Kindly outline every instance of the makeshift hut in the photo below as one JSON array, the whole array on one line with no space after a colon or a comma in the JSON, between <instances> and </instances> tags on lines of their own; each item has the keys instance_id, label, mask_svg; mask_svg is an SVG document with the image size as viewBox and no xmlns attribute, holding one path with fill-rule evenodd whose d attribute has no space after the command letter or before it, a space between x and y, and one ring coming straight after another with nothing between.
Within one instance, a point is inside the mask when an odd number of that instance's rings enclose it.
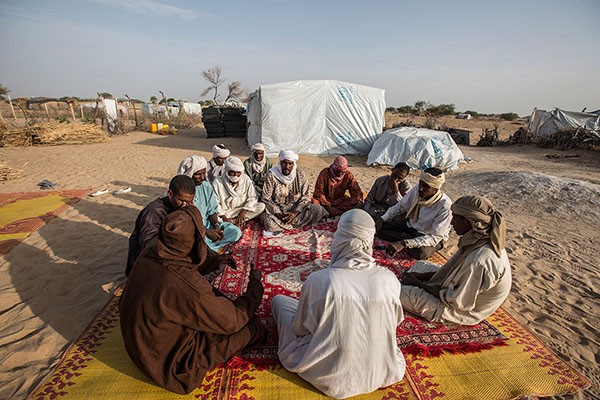
<instances>
[{"instance_id":1,"label":"makeshift hut","mask_svg":"<svg viewBox=\"0 0 600 400\"><path fill-rule=\"evenodd\" d=\"M282 149L290 149L302 154L367 154L384 127L385 90L345 82L330 80L307 80L263 85L252 94L247 106L248 126L247 138L250 145L260 142L265 145L269 154L273 154Z\"/></svg>"},{"instance_id":2,"label":"makeshift hut","mask_svg":"<svg viewBox=\"0 0 600 400\"><path fill-rule=\"evenodd\" d=\"M528 129L528 133L532 135L543 136L547 136L552 135L558 132L567 131L572 131L578 129L582 129L594 132L600 133L600 115L592 113L566 111L556 108L550 111L534 108L530 118Z\"/></svg>"},{"instance_id":3,"label":"makeshift hut","mask_svg":"<svg viewBox=\"0 0 600 400\"><path fill-rule=\"evenodd\" d=\"M388 165L392 166L400 162L406 162L412 169L425 169L431 167L437 167L443 169L456 169L460 161L464 160L464 156L448 132L412 127L401 127L385 131L375 143L368 155L367 165Z\"/></svg>"}]
</instances>

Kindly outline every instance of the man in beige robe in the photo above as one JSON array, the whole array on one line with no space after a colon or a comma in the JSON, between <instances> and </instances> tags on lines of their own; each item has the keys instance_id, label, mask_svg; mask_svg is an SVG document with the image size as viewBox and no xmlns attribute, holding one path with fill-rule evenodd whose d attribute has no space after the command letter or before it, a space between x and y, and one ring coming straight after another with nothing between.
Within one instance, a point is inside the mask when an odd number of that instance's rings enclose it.
<instances>
[{"instance_id":1,"label":"man in beige robe","mask_svg":"<svg viewBox=\"0 0 600 400\"><path fill-rule=\"evenodd\" d=\"M402 279L401 303L404 309L419 315L430 321L471 325L478 323L489 316L504 302L510 291L512 279L511 270L505 247L505 224L503 216L497 211L489 200L479 196L466 196L457 200L452 206L452 226L459 236L459 251L442 267L423 261L417 262Z\"/></svg>"}]
</instances>

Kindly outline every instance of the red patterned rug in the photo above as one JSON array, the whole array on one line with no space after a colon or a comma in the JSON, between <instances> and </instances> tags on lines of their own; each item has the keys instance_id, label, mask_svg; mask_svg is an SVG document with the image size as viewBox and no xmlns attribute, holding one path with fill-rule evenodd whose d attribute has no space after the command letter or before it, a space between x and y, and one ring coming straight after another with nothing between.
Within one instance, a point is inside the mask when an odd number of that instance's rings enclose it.
<instances>
[{"instance_id":1,"label":"red patterned rug","mask_svg":"<svg viewBox=\"0 0 600 400\"><path fill-rule=\"evenodd\" d=\"M254 264L256 269L262 272L262 279L265 289L263 300L257 313L268 330L268 339L264 345L242 355L241 359L257 364L278 364L277 353L277 331L270 307L270 300L278 293L298 298L303 283L311 273L328 266L330 255L329 250L338 221L331 221L304 229L288 231L284 237L267 239L262 237L260 226L251 223L244 231L242 239L229 249L240 265L247 266L243 269L235 270L228 269L213 285L232 299L246 290L249 265ZM506 337L487 321L471 326L446 326L440 323L433 323L411 314L406 314L404 322L398 326L397 333L398 344L404 353L419 354L426 356L437 356L446 351L453 353L463 353L474 352L505 344ZM388 258L383 250L375 250L374 256L378 264L388 268L400 277L416 262L410 258L403 252L393 258ZM446 260L437 253L430 261L443 264ZM376 238L374 246L382 246L388 243Z\"/></svg>"}]
</instances>

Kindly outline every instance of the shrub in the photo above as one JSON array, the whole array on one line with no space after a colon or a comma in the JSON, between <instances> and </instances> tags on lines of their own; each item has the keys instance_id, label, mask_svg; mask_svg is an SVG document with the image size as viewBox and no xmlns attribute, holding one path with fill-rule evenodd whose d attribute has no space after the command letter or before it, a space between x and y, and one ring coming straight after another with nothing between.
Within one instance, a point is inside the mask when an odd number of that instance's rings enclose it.
<instances>
[{"instance_id":1,"label":"shrub","mask_svg":"<svg viewBox=\"0 0 600 400\"><path fill-rule=\"evenodd\" d=\"M399 107L396 109L398 113L409 114L414 114L415 112L415 110L413 106L409 105L404 105L406 106Z\"/></svg>"},{"instance_id":2,"label":"shrub","mask_svg":"<svg viewBox=\"0 0 600 400\"><path fill-rule=\"evenodd\" d=\"M504 120L511 121L513 121L519 118L519 115L515 113L502 113L504 114L500 114L500 118Z\"/></svg>"}]
</instances>

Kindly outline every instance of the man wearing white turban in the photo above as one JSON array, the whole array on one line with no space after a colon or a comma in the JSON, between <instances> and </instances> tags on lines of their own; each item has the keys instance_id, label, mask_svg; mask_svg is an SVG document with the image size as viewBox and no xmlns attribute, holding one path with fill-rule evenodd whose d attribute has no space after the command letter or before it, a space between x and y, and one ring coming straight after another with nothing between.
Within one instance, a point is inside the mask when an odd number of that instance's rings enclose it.
<instances>
[{"instance_id":1,"label":"man wearing white turban","mask_svg":"<svg viewBox=\"0 0 600 400\"><path fill-rule=\"evenodd\" d=\"M266 177L261 198L267 209L260 217L265 230L263 236L270 237L281 235L282 231L311 225L320 221L329 215L327 210L319 205L311 203L310 188L305 172L297 168L296 163L298 156L293 150L282 150L279 154L279 163L270 169Z\"/></svg>"},{"instance_id":2,"label":"man wearing white turban","mask_svg":"<svg viewBox=\"0 0 600 400\"><path fill-rule=\"evenodd\" d=\"M271 161L265 156L265 146L261 143L256 143L251 148L251 156L243 162L246 174L251 178L255 186L259 199L262 194L262 190L267 172L273 166Z\"/></svg>"},{"instance_id":3,"label":"man wearing white turban","mask_svg":"<svg viewBox=\"0 0 600 400\"><path fill-rule=\"evenodd\" d=\"M500 212L496 211L490 201L480 196L466 196L458 199L452 206L452 226L460 238L458 244L458 252L441 267L425 261L418 262L402 277L402 286L401 301L404 308L431 321L469 325L478 323L489 316L504 302L510 291L512 280L511 269L505 247L505 236L506 228L504 219Z\"/></svg>"},{"instance_id":4,"label":"man wearing white turban","mask_svg":"<svg viewBox=\"0 0 600 400\"><path fill-rule=\"evenodd\" d=\"M213 146L212 151L212 159L208 162L207 177L208 181L211 183L218 177L222 175L224 171L224 163L226 159L230 156L230 151L222 144L218 144Z\"/></svg>"},{"instance_id":5,"label":"man wearing white turban","mask_svg":"<svg viewBox=\"0 0 600 400\"><path fill-rule=\"evenodd\" d=\"M244 173L244 166L241 160L236 157L230 157L225 161L224 166L225 173L220 177L215 179L213 185L218 205L218 209L219 215L223 221L231 222L241 228L245 222L258 216L264 211L265 207L264 203L259 203L254 185L250 177Z\"/></svg>"},{"instance_id":6,"label":"man wearing white turban","mask_svg":"<svg viewBox=\"0 0 600 400\"><path fill-rule=\"evenodd\" d=\"M178 172L191 177L196 185L196 192L193 200L194 204L199 210L203 218L203 222L206 230L205 239L208 246L214 251L218 251L228 244L233 243L240 239L242 235L241 229L229 222L223 222L219 220L218 205L217 199L212 185L206 181L207 172L207 161L203 156L191 155L183 160L180 164Z\"/></svg>"},{"instance_id":7,"label":"man wearing white turban","mask_svg":"<svg viewBox=\"0 0 600 400\"><path fill-rule=\"evenodd\" d=\"M331 260L328 268L312 273L302 287L299 301L283 295L273 297L271 308L277 325L279 337L278 355L283 367L298 374L328 396L342 398L368 393L402 380L407 365L396 341L396 327L403 319L403 310L399 299L401 287L395 275L387 269L376 264L372 256L375 227L373 219L363 210L354 209L342 214L331 247Z\"/></svg>"},{"instance_id":8,"label":"man wearing white turban","mask_svg":"<svg viewBox=\"0 0 600 400\"><path fill-rule=\"evenodd\" d=\"M448 240L452 217L450 209L452 202L448 196L440 190L446 178L439 168L427 168L421 174L419 184L413 188L393 206L388 209L376 222L377 236L392 243L387 252L390 257L399 251L406 248L407 254L416 259L427 259L443 247L443 243Z\"/></svg>"}]
</instances>

